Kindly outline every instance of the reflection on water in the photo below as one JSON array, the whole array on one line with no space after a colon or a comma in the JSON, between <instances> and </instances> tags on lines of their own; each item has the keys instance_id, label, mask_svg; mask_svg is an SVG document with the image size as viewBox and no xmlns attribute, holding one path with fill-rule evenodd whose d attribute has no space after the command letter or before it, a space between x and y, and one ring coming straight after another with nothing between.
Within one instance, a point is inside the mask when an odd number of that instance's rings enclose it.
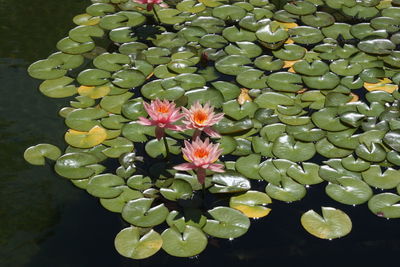
<instances>
[{"instance_id":1,"label":"reflection on water","mask_svg":"<svg viewBox=\"0 0 400 267\"><path fill-rule=\"evenodd\" d=\"M345 206L329 200L325 194L323 185L311 187L306 198L299 203L273 203L271 215L266 218L254 221L248 233L242 237L231 241L212 238L205 252L193 259L178 259L161 252L152 258L141 261L130 261L119 256L114 248L113 239L124 225L119 215L108 212L100 206L97 200L83 191L72 186L69 181L55 175L51 167L33 167L23 161L22 154L26 147L42 142L48 142L64 148L63 137L65 127L61 118L57 117L58 110L66 104L68 100L57 100L45 98L37 90L39 82L29 77L26 72L27 66L34 61L46 57L55 50L55 45L73 26L71 19L75 15L83 12L89 0L0 0L0 28L2 40L0 44L0 233L0 266L13 267L26 266L41 267L66 266L81 267L101 266L213 266L220 265L243 266L289 266L301 264L315 265L329 262L344 265L348 262L362 264L385 263L395 259L400 251L400 222L395 220L386 221L371 214L365 205L358 207ZM349 236L331 242L316 239L302 230L299 219L302 213L310 208L318 210L321 204L327 206L333 205L349 214L355 226Z\"/></svg>"}]
</instances>

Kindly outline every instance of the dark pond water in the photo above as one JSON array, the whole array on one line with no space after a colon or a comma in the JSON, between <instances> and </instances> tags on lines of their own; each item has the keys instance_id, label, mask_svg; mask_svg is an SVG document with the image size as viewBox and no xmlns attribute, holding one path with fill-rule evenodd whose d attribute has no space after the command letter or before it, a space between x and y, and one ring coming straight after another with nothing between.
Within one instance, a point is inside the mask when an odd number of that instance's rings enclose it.
<instances>
[{"instance_id":1,"label":"dark pond water","mask_svg":"<svg viewBox=\"0 0 400 267\"><path fill-rule=\"evenodd\" d=\"M375 216L363 205L359 207L349 207L330 201L324 193L324 186L312 186L303 202L289 204L276 202L271 206L273 210L267 218L254 221L248 233L242 237L231 241L211 240L208 247L200 256L190 259L175 258L161 252L149 259L141 261L128 260L118 255L114 248L113 241L116 234L125 226L119 215L107 211L99 205L97 200L54 173L51 167L33 167L24 162L22 155L26 147L43 142L52 143L64 148L63 137L65 127L61 118L57 116L58 110L67 104L67 100L52 100L41 95L37 89L39 82L27 76L26 68L33 62L46 57L55 50L55 45L73 26L71 20L74 15L83 13L89 0L0 0L0 201L0 266L9 267L29 266L33 267L150 266L293 266L342 265L369 266L396 263L400 252L400 220L384 220ZM350 235L339 240L327 241L317 239L305 232L300 225L300 215L308 209L319 210L320 206L331 206L344 210L353 219L353 230Z\"/></svg>"}]
</instances>

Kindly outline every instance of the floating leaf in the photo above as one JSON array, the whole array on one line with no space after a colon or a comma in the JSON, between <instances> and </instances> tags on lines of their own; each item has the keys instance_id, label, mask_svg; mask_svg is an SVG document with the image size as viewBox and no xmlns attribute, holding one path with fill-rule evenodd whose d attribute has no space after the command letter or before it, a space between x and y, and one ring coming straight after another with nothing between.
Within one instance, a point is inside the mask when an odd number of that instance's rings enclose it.
<instances>
[{"instance_id":1,"label":"floating leaf","mask_svg":"<svg viewBox=\"0 0 400 267\"><path fill-rule=\"evenodd\" d=\"M364 203L372 197L373 193L370 187L364 182L358 179L349 177L343 177L341 178L337 178L338 184L333 184L331 183L326 186L325 190L328 196L337 201L344 204L351 205L356 205Z\"/></svg>"},{"instance_id":2,"label":"floating leaf","mask_svg":"<svg viewBox=\"0 0 400 267\"><path fill-rule=\"evenodd\" d=\"M90 148L102 143L107 137L107 133L105 129L101 127L97 126L92 127L88 132L78 131L70 129L65 135L65 140L69 145L80 148Z\"/></svg>"},{"instance_id":3,"label":"floating leaf","mask_svg":"<svg viewBox=\"0 0 400 267\"><path fill-rule=\"evenodd\" d=\"M341 210L329 207L322 207L322 218L319 214L312 210L310 210L303 214L301 218L301 223L305 230L311 234L319 238L324 239L333 239L342 237L350 233L352 227L352 223L348 215Z\"/></svg>"},{"instance_id":4,"label":"floating leaf","mask_svg":"<svg viewBox=\"0 0 400 267\"><path fill-rule=\"evenodd\" d=\"M187 225L181 234L177 229L173 228L169 228L164 231L161 236L163 240L162 248L169 254L173 256L180 257L191 257L196 255L202 252L206 248L207 244L207 238L203 231L193 226Z\"/></svg>"},{"instance_id":5,"label":"floating leaf","mask_svg":"<svg viewBox=\"0 0 400 267\"><path fill-rule=\"evenodd\" d=\"M33 165L45 165L45 158L47 158L55 161L56 160L62 155L61 150L57 147L53 145L49 144L37 144L39 145L29 147L29 148L25 150L24 155L24 159L29 163Z\"/></svg>"},{"instance_id":6,"label":"floating leaf","mask_svg":"<svg viewBox=\"0 0 400 267\"><path fill-rule=\"evenodd\" d=\"M226 239L238 237L246 233L250 225L250 220L244 214L237 210L231 208L225 207L217 207L208 211L211 218L207 220L207 222L203 229L204 232L212 236L220 238L226 238Z\"/></svg>"},{"instance_id":7,"label":"floating leaf","mask_svg":"<svg viewBox=\"0 0 400 267\"><path fill-rule=\"evenodd\" d=\"M306 190L304 186L297 183L290 178L286 176L282 176L281 179L281 185L279 186L275 185L271 183L267 185L266 189L266 193L272 198L282 201L289 202L297 201L303 198L306 194Z\"/></svg>"},{"instance_id":8,"label":"floating leaf","mask_svg":"<svg viewBox=\"0 0 400 267\"><path fill-rule=\"evenodd\" d=\"M362 176L365 181L371 186L383 189L388 189L395 188L399 183L400 185L400 171L389 168L386 171L382 172L381 167L377 165L372 165L369 169L363 172L362 171Z\"/></svg>"},{"instance_id":9,"label":"floating leaf","mask_svg":"<svg viewBox=\"0 0 400 267\"><path fill-rule=\"evenodd\" d=\"M142 259L147 258L153 255L159 251L162 246L163 241L160 235L152 229L143 235L140 228L131 226L120 231L117 235L114 242L117 250L122 256L134 259Z\"/></svg>"},{"instance_id":10,"label":"floating leaf","mask_svg":"<svg viewBox=\"0 0 400 267\"><path fill-rule=\"evenodd\" d=\"M372 197L369 201L368 204L369 209L376 215L380 217L389 218L400 218L400 205L399 207L400 196L392 193L382 193Z\"/></svg>"},{"instance_id":11,"label":"floating leaf","mask_svg":"<svg viewBox=\"0 0 400 267\"><path fill-rule=\"evenodd\" d=\"M176 201L179 199L186 199L190 198L193 192L191 185L187 182L183 180L175 179L169 188L161 188L160 191L161 195L167 199L172 201Z\"/></svg>"},{"instance_id":12,"label":"floating leaf","mask_svg":"<svg viewBox=\"0 0 400 267\"><path fill-rule=\"evenodd\" d=\"M86 189L88 193L96 197L103 198L114 198L119 196L123 191L121 187L120 186L125 184L125 183L124 179L118 176L111 174L101 174L103 175L98 175L91 178L90 179Z\"/></svg>"},{"instance_id":13,"label":"floating leaf","mask_svg":"<svg viewBox=\"0 0 400 267\"><path fill-rule=\"evenodd\" d=\"M229 206L240 211L250 218L259 218L267 216L271 210L271 209L264 206L271 203L272 201L268 195L264 193L256 191L247 191L247 192L230 198Z\"/></svg>"},{"instance_id":14,"label":"floating leaf","mask_svg":"<svg viewBox=\"0 0 400 267\"><path fill-rule=\"evenodd\" d=\"M237 192L246 191L250 189L250 182L246 178L242 176L238 173L233 171L227 171L223 173L218 173L214 174L211 181L213 185L212 186L209 190L212 193L232 193Z\"/></svg>"},{"instance_id":15,"label":"floating leaf","mask_svg":"<svg viewBox=\"0 0 400 267\"><path fill-rule=\"evenodd\" d=\"M162 204L152 207L151 206L154 200L149 198L141 198L129 201L124 207L122 211L122 216L125 220L133 225L140 227L152 227L162 223L166 218L169 212L167 208Z\"/></svg>"}]
</instances>

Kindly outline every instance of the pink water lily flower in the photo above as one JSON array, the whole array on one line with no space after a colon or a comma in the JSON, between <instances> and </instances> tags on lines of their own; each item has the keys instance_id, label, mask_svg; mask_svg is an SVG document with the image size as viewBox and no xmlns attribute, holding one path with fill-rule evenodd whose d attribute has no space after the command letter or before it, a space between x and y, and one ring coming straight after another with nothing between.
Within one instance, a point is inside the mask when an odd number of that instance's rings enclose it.
<instances>
[{"instance_id":1,"label":"pink water lily flower","mask_svg":"<svg viewBox=\"0 0 400 267\"><path fill-rule=\"evenodd\" d=\"M157 4L162 6L163 4L163 0L132 0L135 2L141 4L146 4L147 6L147 11L149 11L153 10L154 5L158 5Z\"/></svg>"},{"instance_id":2,"label":"pink water lily flower","mask_svg":"<svg viewBox=\"0 0 400 267\"><path fill-rule=\"evenodd\" d=\"M197 101L189 108L191 109L182 108L185 116L185 120L183 122L186 126L187 129L197 129L193 136L193 139L200 135L200 132L203 131L211 137L220 137L220 135L214 130L210 127L220 121L224 117L223 113L214 114L214 108L208 103L205 104L204 107Z\"/></svg>"},{"instance_id":3,"label":"pink water lily flower","mask_svg":"<svg viewBox=\"0 0 400 267\"><path fill-rule=\"evenodd\" d=\"M208 138L203 142L198 136L197 139L191 143L185 140L185 148L182 149L183 155L184 157L189 163L180 164L174 167L174 169L185 171L190 170L195 170L197 174L198 181L202 184L204 184L206 175L206 169L216 172L224 172L223 167L225 165L213 163L220 157L223 150L219 148L219 144L210 143L209 138Z\"/></svg>"},{"instance_id":4,"label":"pink water lily flower","mask_svg":"<svg viewBox=\"0 0 400 267\"><path fill-rule=\"evenodd\" d=\"M180 119L185 115L180 113L180 108L176 108L175 103L164 100L162 101L157 99L150 102L150 104L145 102L143 104L145 109L149 115L151 119L148 119L143 117L139 117L138 123L144 125L153 126L157 126L155 131L157 140L160 140L165 134L165 129L170 129L176 131L182 131L184 127L177 125L172 124Z\"/></svg>"}]
</instances>

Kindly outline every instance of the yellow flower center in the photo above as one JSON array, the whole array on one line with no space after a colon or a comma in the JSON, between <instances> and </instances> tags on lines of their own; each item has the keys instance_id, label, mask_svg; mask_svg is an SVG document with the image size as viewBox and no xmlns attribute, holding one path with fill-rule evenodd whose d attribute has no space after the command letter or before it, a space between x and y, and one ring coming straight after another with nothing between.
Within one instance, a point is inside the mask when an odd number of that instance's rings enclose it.
<instances>
[{"instance_id":1,"label":"yellow flower center","mask_svg":"<svg viewBox=\"0 0 400 267\"><path fill-rule=\"evenodd\" d=\"M203 158L208 156L209 155L209 151L203 148L199 148L195 150L194 155L198 158Z\"/></svg>"},{"instance_id":2,"label":"yellow flower center","mask_svg":"<svg viewBox=\"0 0 400 267\"><path fill-rule=\"evenodd\" d=\"M202 110L200 110L195 112L193 118L195 122L195 123L199 124L203 124L208 118L208 114Z\"/></svg>"},{"instance_id":3,"label":"yellow flower center","mask_svg":"<svg viewBox=\"0 0 400 267\"><path fill-rule=\"evenodd\" d=\"M162 105L156 108L157 112L162 113L169 113L169 107L166 105Z\"/></svg>"}]
</instances>

